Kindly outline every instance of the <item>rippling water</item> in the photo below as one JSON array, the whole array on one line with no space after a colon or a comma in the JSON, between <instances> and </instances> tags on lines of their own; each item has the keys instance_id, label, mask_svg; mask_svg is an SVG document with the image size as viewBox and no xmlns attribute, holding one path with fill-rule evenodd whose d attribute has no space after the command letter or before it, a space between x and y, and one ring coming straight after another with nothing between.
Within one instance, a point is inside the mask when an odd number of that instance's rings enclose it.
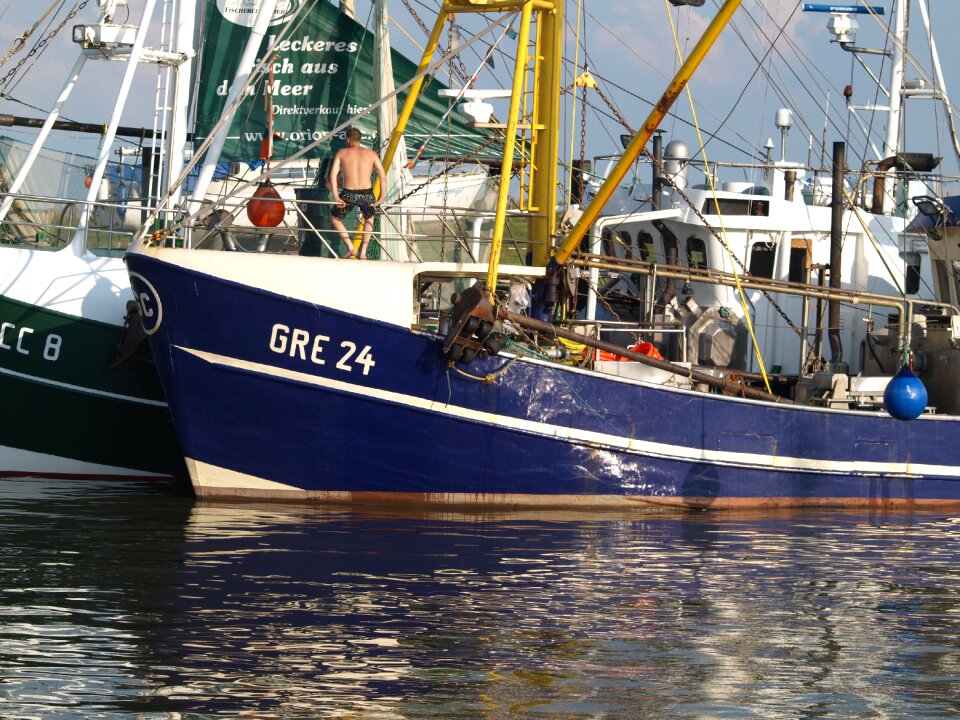
<instances>
[{"instance_id":1,"label":"rippling water","mask_svg":"<svg viewBox=\"0 0 960 720\"><path fill-rule=\"evenodd\" d=\"M931 718L960 716L960 518L942 515L760 514L621 515L521 514L474 515L361 513L278 506L207 504L149 485L3 480L0 489L0 712L2 718L515 718Z\"/></svg>"}]
</instances>

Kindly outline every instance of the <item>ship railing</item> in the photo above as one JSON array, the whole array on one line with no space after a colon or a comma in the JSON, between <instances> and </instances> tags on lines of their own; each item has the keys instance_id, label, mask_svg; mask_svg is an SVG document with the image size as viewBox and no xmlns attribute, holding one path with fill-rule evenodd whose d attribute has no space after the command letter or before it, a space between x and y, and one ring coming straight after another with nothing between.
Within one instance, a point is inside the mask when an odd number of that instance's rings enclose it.
<instances>
[{"instance_id":1,"label":"ship railing","mask_svg":"<svg viewBox=\"0 0 960 720\"><path fill-rule=\"evenodd\" d=\"M805 163L712 161L708 166L700 160L683 161L682 188L708 188L712 185L718 192L740 187L734 192L752 194L765 194L774 189L769 180L774 171L793 174L799 186L787 182L782 189L812 205L830 206L832 192L831 181L832 168ZM914 168L907 164L901 169L896 168L884 169L877 167L877 161L870 161L861 168L846 170L844 183L856 206L869 212L880 212L883 204L900 216L912 217L915 212L909 204L901 201L897 186L906 184L911 187L911 196L923 193L913 187L914 182L925 187L928 194L942 195L944 187L958 180L957 176L936 172L921 164ZM755 184L736 180L741 177L760 177L760 172L763 180ZM909 153L901 153L901 157L910 157Z\"/></svg>"},{"instance_id":2,"label":"ship railing","mask_svg":"<svg viewBox=\"0 0 960 720\"><path fill-rule=\"evenodd\" d=\"M95 254L108 255L120 255L125 251L150 209L139 197L123 201L112 199L91 202L43 195L0 193L0 200L11 196L14 201L0 227L0 244L51 250L62 249L74 239L79 221L85 208L89 208L85 242L87 249Z\"/></svg>"},{"instance_id":3,"label":"ship railing","mask_svg":"<svg viewBox=\"0 0 960 720\"><path fill-rule=\"evenodd\" d=\"M828 302L833 301L856 307L862 307L867 320L872 323L880 308L894 309L907 322L899 322L899 347L909 347L914 320L920 309L940 308L945 315L960 315L960 309L951 304L927 299L910 298L900 295L890 295L857 290L839 289L790 281L735 274L714 269L679 266L585 253L572 260L571 264L582 268L621 272L625 271L650 277L655 282L658 278L680 280L686 283L716 286L735 287L767 293L777 293L798 296L810 301Z\"/></svg>"},{"instance_id":4,"label":"ship railing","mask_svg":"<svg viewBox=\"0 0 960 720\"><path fill-rule=\"evenodd\" d=\"M373 256L395 261L481 263L488 261L495 213L490 210L429 205L382 204L370 246L377 246ZM299 193L296 202L285 199L285 212L282 223L276 227L254 227L245 216L248 199L234 198L211 205L211 211L200 217L191 234L191 246L200 249L222 249L234 243L229 249L337 257L347 253L337 232L330 223L330 210L336 203L317 197L320 191L312 190L308 193ZM527 238L526 221L533 213L512 210L508 215L502 258L504 264L523 265L534 242ZM358 213L351 213L343 222L354 241L362 238Z\"/></svg>"}]
</instances>

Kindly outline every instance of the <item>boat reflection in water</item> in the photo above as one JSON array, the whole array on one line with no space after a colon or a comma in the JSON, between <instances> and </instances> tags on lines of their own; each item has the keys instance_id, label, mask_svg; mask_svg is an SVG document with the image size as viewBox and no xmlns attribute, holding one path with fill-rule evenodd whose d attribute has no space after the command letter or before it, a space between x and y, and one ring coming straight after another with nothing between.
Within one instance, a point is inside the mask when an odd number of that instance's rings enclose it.
<instances>
[{"instance_id":1,"label":"boat reflection in water","mask_svg":"<svg viewBox=\"0 0 960 720\"><path fill-rule=\"evenodd\" d=\"M0 609L0 693L11 716L185 717L228 714L234 717L501 717L528 712L563 717L784 717L788 715L932 717L960 713L960 701L952 691L960 640L957 567L960 525L943 515L761 514L658 515L541 513L491 515L358 513L300 507L210 504L159 495L52 493L47 497L20 497L7 487L0 495L0 540L7 549Z\"/></svg>"},{"instance_id":2,"label":"boat reflection in water","mask_svg":"<svg viewBox=\"0 0 960 720\"><path fill-rule=\"evenodd\" d=\"M96 480L9 478L0 482L0 548L0 715L4 718L129 717L130 708L139 707L155 687L149 673L151 647L160 619L168 613L175 574L183 561L184 528L190 513L190 499L174 494L184 488L179 484L143 480L121 483Z\"/></svg>"}]
</instances>

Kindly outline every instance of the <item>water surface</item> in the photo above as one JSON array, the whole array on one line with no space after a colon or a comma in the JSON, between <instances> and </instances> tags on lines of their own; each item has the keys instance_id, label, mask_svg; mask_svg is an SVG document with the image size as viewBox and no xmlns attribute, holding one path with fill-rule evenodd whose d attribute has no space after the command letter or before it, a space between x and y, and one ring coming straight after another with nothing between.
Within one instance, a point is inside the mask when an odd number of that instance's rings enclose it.
<instances>
[{"instance_id":1,"label":"water surface","mask_svg":"<svg viewBox=\"0 0 960 720\"><path fill-rule=\"evenodd\" d=\"M652 515L525 513L482 516L447 513L401 514L269 505L200 503L168 486L4 479L0 487L0 713L5 718L760 718L932 718L960 716L960 517L937 514L862 514L817 513Z\"/></svg>"}]
</instances>

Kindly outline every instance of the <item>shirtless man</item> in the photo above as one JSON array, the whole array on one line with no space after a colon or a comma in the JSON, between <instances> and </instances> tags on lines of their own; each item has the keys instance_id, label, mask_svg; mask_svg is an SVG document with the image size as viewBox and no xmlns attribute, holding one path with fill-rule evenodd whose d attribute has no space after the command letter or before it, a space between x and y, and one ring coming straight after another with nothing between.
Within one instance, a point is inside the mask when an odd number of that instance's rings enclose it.
<instances>
[{"instance_id":1,"label":"shirtless man","mask_svg":"<svg viewBox=\"0 0 960 720\"><path fill-rule=\"evenodd\" d=\"M366 259L366 252L373 230L376 207L380 205L386 188L385 172L377 153L360 145L362 137L359 129L349 128L346 134L347 147L340 149L334 156L328 178L333 199L336 204L331 211L331 222L348 248L348 254L344 257L353 258L356 253L342 220L352 208L356 207L364 218L363 238L359 254L359 259ZM376 198L371 185L371 175L375 171L378 177L381 198ZM338 188L339 172L343 177L343 189Z\"/></svg>"}]
</instances>

